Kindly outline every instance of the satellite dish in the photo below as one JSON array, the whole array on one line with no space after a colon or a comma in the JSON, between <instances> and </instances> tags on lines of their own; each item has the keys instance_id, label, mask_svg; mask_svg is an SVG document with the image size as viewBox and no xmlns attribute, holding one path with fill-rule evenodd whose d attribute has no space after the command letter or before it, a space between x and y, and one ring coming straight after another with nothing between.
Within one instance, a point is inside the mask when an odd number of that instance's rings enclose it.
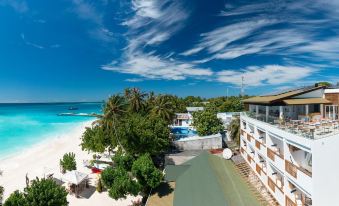
<instances>
[{"instance_id":1,"label":"satellite dish","mask_svg":"<svg viewBox=\"0 0 339 206\"><path fill-rule=\"evenodd\" d=\"M223 158L227 159L227 160L231 159L232 155L233 157L233 152L229 149L227 148L223 150Z\"/></svg>"}]
</instances>

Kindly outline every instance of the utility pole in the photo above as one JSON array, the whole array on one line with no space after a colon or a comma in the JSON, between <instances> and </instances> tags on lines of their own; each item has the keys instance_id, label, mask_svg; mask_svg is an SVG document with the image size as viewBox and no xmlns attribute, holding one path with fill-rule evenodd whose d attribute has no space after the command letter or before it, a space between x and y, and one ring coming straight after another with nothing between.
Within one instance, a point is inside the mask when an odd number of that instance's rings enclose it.
<instances>
[{"instance_id":1,"label":"utility pole","mask_svg":"<svg viewBox=\"0 0 339 206\"><path fill-rule=\"evenodd\" d=\"M241 96L244 96L244 76L242 76L241 79Z\"/></svg>"}]
</instances>

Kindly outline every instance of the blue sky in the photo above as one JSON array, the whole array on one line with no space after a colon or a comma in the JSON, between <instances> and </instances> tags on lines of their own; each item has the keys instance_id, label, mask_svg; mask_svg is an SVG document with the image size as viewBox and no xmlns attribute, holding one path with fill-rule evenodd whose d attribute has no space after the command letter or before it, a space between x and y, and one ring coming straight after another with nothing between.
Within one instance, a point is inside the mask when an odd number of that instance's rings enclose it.
<instances>
[{"instance_id":1,"label":"blue sky","mask_svg":"<svg viewBox=\"0 0 339 206\"><path fill-rule=\"evenodd\" d=\"M229 94L238 95L242 75L244 79L246 94L259 94L296 86L310 85L317 81L337 82L339 59L339 2L334 0L290 1L276 0L259 1L227 0L158 0L59 0L55 1L35 0L0 0L0 102L84 101L103 100L110 94L121 91L126 87L139 87L145 90L176 94L180 96L195 95L210 97Z\"/></svg>"}]
</instances>

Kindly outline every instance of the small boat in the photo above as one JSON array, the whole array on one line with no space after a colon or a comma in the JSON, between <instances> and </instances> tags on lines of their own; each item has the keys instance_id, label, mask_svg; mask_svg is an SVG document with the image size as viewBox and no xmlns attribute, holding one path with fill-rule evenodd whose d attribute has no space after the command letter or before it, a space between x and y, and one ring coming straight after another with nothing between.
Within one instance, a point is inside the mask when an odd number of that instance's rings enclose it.
<instances>
[{"instance_id":1,"label":"small boat","mask_svg":"<svg viewBox=\"0 0 339 206\"><path fill-rule=\"evenodd\" d=\"M78 110L78 108L76 107L69 107L68 110Z\"/></svg>"}]
</instances>

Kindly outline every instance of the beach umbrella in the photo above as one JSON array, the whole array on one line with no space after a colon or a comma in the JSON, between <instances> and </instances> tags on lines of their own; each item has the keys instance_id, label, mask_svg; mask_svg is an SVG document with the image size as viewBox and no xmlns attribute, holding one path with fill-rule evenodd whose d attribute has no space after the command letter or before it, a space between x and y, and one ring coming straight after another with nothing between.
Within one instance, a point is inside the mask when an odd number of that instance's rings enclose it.
<instances>
[{"instance_id":1,"label":"beach umbrella","mask_svg":"<svg viewBox=\"0 0 339 206\"><path fill-rule=\"evenodd\" d=\"M62 176L62 180L69 183L73 184L78 185L84 181L86 178L87 180L88 175L84 173L74 170L72 171L70 171L66 173Z\"/></svg>"}]
</instances>

